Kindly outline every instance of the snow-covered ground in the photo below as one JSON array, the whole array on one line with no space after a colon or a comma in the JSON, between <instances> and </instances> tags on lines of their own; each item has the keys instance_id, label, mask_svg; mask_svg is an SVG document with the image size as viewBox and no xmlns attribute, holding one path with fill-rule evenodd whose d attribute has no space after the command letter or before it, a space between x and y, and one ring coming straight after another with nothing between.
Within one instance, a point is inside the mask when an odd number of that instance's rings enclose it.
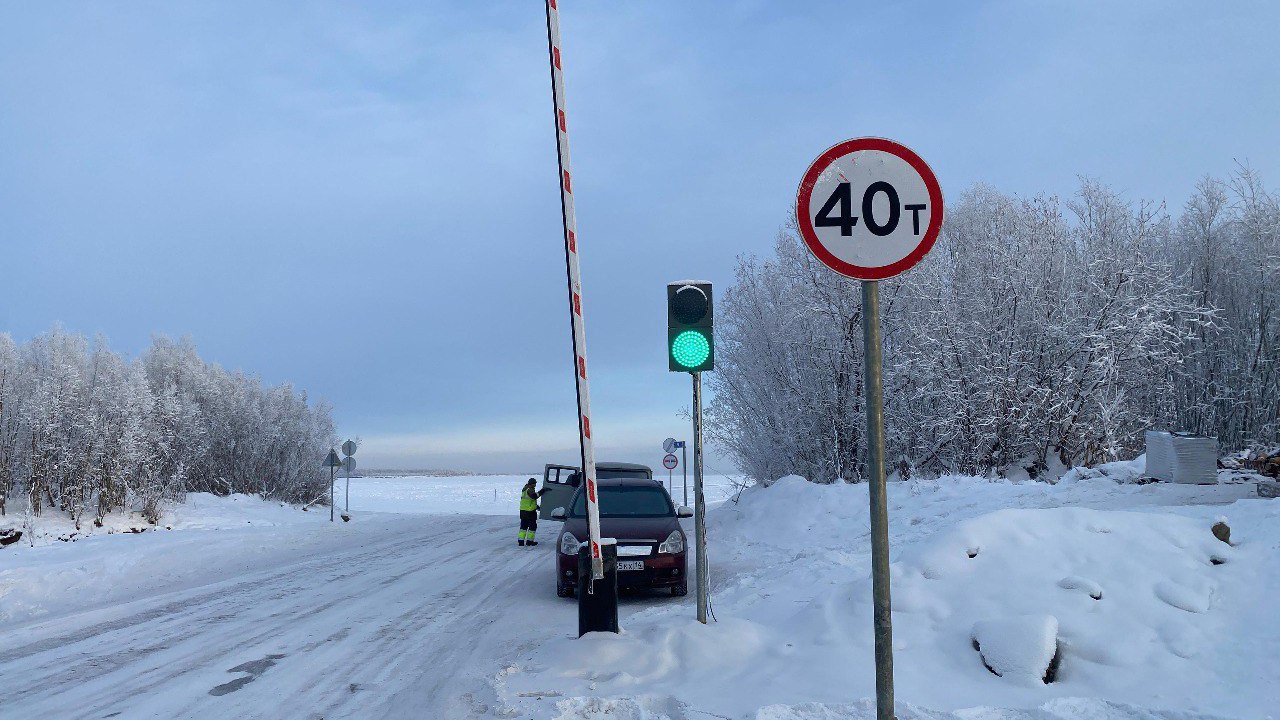
<instances>
[{"instance_id":1,"label":"snow-covered ground","mask_svg":"<svg viewBox=\"0 0 1280 720\"><path fill-rule=\"evenodd\" d=\"M576 605L553 596L552 542L530 549L514 547L514 498L524 476L513 477L352 479L352 522L329 524L328 515L241 498L194 497L164 518L173 531L97 535L72 542L0 549L0 708L4 717L437 717L444 718L837 720L874 717L866 492L863 486L815 486L793 478L721 503L708 512L713 606L718 622L703 627L694 620L693 597L626 596L621 607L624 634L576 637ZM978 720L1267 718L1280 706L1275 660L1280 654L1280 501L1256 499L1252 485L1183 486L1119 484L1109 479L1076 477L1057 485L960 478L890 484L898 717ZM1209 529L1220 515L1229 518L1234 548L1213 539ZM1061 656L1055 683L1044 684L1036 674L1046 655ZM542 538L553 537L555 523L543 523Z\"/></svg>"},{"instance_id":2,"label":"snow-covered ground","mask_svg":"<svg viewBox=\"0 0 1280 720\"><path fill-rule=\"evenodd\" d=\"M70 613L150 594L194 586L219 578L294 561L301 555L324 550L341 541L329 526L328 508L314 508L305 513L297 507L241 495L222 497L193 492L184 503L167 506L160 524L152 527L136 513L109 515L101 529L86 521L78 532L69 520L49 512L30 520L25 528L22 516L9 515L5 520L11 526L26 530L20 542L0 550L0 631L9 623Z\"/></svg>"},{"instance_id":3,"label":"snow-covered ground","mask_svg":"<svg viewBox=\"0 0 1280 720\"><path fill-rule=\"evenodd\" d=\"M1086 718L1193 717L1179 712L1238 717L1268 718L1280 704L1280 685L1274 664L1280 650L1280 503L1255 498L1252 485L1188 486L1122 485L1103 478L1056 485L949 478L890 485L897 700L910 705L899 717L937 717L917 708L957 712L965 718ZM704 628L694 621L691 601L636 608L624 617L622 636L557 637L499 679L506 695L535 717L539 705L520 698L557 694L559 718L873 718L875 712L857 700L874 696L866 486L817 486L794 479L744 493L739 504L727 504L710 514L713 607L720 622ZM1047 685L1026 672L992 675L971 643L984 622L1014 631L1013 648L1037 652L1037 636L1018 620L1051 617L1062 654L1057 681ZM1220 514L1230 518L1236 548L1214 540L1209 529ZM1123 704L1170 712L1146 715Z\"/></svg>"}]
</instances>

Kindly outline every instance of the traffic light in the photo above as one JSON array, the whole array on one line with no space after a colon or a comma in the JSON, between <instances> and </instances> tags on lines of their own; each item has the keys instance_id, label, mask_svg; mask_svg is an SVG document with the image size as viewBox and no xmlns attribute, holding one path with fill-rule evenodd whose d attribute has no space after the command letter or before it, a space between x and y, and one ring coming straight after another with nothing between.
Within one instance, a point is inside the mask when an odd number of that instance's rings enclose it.
<instances>
[{"instance_id":1,"label":"traffic light","mask_svg":"<svg viewBox=\"0 0 1280 720\"><path fill-rule=\"evenodd\" d=\"M667 289L669 370L675 372L699 372L712 370L714 366L713 316L712 287L710 282L682 281L669 284Z\"/></svg>"}]
</instances>

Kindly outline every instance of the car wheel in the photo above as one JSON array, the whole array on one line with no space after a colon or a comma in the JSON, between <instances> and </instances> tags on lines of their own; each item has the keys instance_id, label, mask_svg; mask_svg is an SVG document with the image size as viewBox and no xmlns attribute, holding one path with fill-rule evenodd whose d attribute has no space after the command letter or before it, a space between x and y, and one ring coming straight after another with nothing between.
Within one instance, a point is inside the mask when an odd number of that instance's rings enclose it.
<instances>
[{"instance_id":1,"label":"car wheel","mask_svg":"<svg viewBox=\"0 0 1280 720\"><path fill-rule=\"evenodd\" d=\"M682 597L687 595L687 584L680 584L672 588L672 595L675 597Z\"/></svg>"}]
</instances>

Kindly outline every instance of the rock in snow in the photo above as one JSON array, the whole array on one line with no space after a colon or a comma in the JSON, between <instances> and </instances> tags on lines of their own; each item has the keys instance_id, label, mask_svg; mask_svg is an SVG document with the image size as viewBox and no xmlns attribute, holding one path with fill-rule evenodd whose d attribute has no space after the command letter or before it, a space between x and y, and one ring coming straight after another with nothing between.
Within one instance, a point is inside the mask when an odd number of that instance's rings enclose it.
<instances>
[{"instance_id":1,"label":"rock in snow","mask_svg":"<svg viewBox=\"0 0 1280 720\"><path fill-rule=\"evenodd\" d=\"M1101 600L1103 595L1101 586L1095 582L1077 575L1072 575L1063 578L1058 582L1058 586L1064 589L1078 589L1086 592L1089 596L1095 600Z\"/></svg>"},{"instance_id":2,"label":"rock in snow","mask_svg":"<svg viewBox=\"0 0 1280 720\"><path fill-rule=\"evenodd\" d=\"M979 621L973 625L971 638L985 665L993 673L1006 679L1048 683L1055 679L1058 654L1058 620L1051 615L1026 615Z\"/></svg>"},{"instance_id":3,"label":"rock in snow","mask_svg":"<svg viewBox=\"0 0 1280 720\"><path fill-rule=\"evenodd\" d=\"M1217 522L1212 526L1211 530L1214 536L1220 541L1229 545L1231 544L1230 533L1230 527L1224 518L1219 518Z\"/></svg>"}]
</instances>

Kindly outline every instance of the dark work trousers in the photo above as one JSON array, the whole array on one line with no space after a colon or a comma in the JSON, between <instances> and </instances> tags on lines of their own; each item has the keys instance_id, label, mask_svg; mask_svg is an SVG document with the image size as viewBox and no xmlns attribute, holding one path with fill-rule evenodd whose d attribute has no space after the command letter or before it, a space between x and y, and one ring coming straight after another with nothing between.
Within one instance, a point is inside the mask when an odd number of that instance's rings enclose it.
<instances>
[{"instance_id":1,"label":"dark work trousers","mask_svg":"<svg viewBox=\"0 0 1280 720\"><path fill-rule=\"evenodd\" d=\"M521 540L534 540L537 527L538 512L536 510L530 511L522 511L519 512L520 520L520 532L519 536Z\"/></svg>"}]
</instances>

